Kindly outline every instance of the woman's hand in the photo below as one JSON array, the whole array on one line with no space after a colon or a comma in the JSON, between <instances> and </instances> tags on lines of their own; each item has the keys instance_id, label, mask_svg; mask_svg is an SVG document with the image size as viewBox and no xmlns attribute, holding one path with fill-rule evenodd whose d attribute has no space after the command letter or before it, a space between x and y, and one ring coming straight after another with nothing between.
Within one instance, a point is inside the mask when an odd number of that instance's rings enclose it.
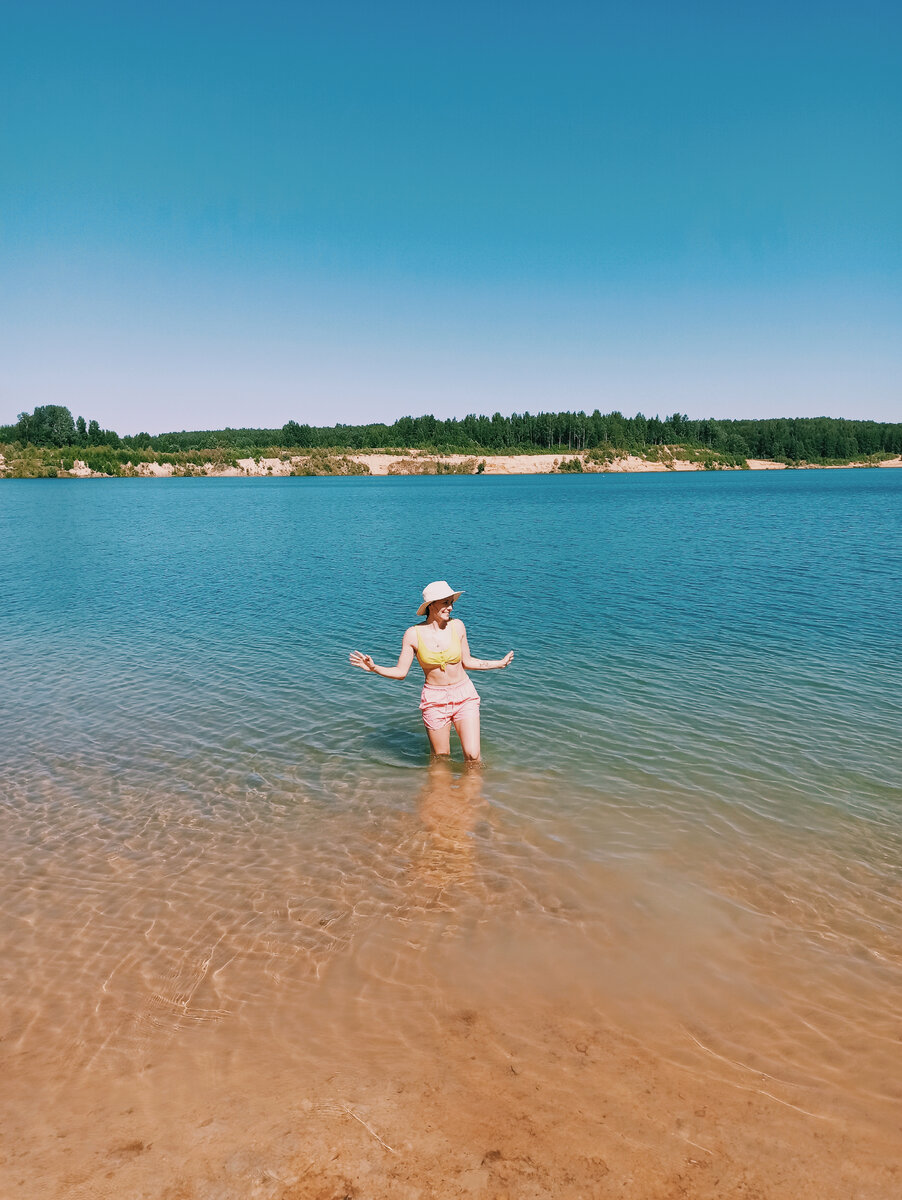
<instances>
[{"instance_id":1,"label":"woman's hand","mask_svg":"<svg viewBox=\"0 0 902 1200\"><path fill-rule=\"evenodd\" d=\"M502 669L506 668L512 661L514 657L514 651L510 650L499 663L499 668Z\"/></svg>"},{"instance_id":2,"label":"woman's hand","mask_svg":"<svg viewBox=\"0 0 902 1200\"><path fill-rule=\"evenodd\" d=\"M400 680L406 678L415 653L415 644L412 640L412 627L405 635L398 661L395 667L380 666L375 663L372 657L359 651L354 651L349 654L349 660L352 665L383 678Z\"/></svg>"}]
</instances>

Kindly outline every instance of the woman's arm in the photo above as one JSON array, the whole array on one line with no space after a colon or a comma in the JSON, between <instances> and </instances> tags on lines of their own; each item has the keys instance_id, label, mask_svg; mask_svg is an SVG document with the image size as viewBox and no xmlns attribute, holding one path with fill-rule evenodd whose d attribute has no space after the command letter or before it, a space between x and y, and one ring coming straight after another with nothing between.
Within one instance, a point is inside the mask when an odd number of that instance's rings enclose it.
<instances>
[{"instance_id":1,"label":"woman's arm","mask_svg":"<svg viewBox=\"0 0 902 1200\"><path fill-rule=\"evenodd\" d=\"M509 651L501 660L487 660L477 659L472 656L469 647L465 628L462 621L458 621L459 627L459 636L461 647L463 668L467 670L489 670L506 668L514 658L514 650Z\"/></svg>"},{"instance_id":2,"label":"woman's arm","mask_svg":"<svg viewBox=\"0 0 902 1200\"><path fill-rule=\"evenodd\" d=\"M414 656L414 646L410 638L409 629L405 634L397 664L394 668L378 666L370 656L357 651L351 652L349 656L350 663L368 672L375 673L381 677L401 680L407 676Z\"/></svg>"}]
</instances>

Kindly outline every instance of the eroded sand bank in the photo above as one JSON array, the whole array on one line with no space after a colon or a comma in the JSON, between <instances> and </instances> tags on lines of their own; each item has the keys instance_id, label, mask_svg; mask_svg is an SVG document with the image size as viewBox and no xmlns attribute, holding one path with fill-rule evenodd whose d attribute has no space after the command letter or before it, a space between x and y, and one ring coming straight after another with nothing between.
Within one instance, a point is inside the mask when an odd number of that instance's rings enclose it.
<instances>
[{"instance_id":1,"label":"eroded sand bank","mask_svg":"<svg viewBox=\"0 0 902 1200\"><path fill-rule=\"evenodd\" d=\"M431 455L416 450L399 453L354 453L328 456L335 470L323 469L324 461L314 458L312 474L355 474L354 465L363 468L361 473L375 476L450 473L497 475L520 475L556 473L569 470L568 465L577 459L585 473L648 473L704 471L706 463L676 457L654 460L631 454L616 456L605 462L595 462L583 452L516 455ZM123 475L144 478L166 478L186 474L205 477L280 477L308 473L304 469L311 461L308 456L287 453L280 457L247 457L227 466L210 461L186 466L165 461L123 464ZM877 466L883 468L902 467L902 456L872 464L861 462L832 466L805 464L800 469L844 469ZM92 471L84 461L76 460L70 471L63 473L75 478L104 477L102 472ZM787 463L752 458L747 460L750 470L787 470ZM6 464L0 455L0 475L5 474ZM740 468L718 465L716 469L735 470Z\"/></svg>"}]
</instances>

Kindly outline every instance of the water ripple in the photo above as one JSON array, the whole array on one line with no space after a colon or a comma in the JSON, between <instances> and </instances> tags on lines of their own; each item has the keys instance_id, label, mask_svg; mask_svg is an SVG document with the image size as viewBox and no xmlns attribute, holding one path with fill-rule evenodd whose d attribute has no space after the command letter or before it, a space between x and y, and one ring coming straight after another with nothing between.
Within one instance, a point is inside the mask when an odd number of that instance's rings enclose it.
<instances>
[{"instance_id":1,"label":"water ripple","mask_svg":"<svg viewBox=\"0 0 902 1200\"><path fill-rule=\"evenodd\" d=\"M210 1061L251 1064L266 1049L300 1071L340 1056L339 1043L398 1058L446 1031L462 978L473 996L567 996L586 1022L603 1020L694 1077L744 1089L754 1077L790 1108L826 1113L898 1103L902 980L902 764L898 598L902 581L902 472L823 473L802 476L486 480L129 482L112 490L4 485L0 527L8 609L3 645L0 961L5 1061L42 1096L74 1079L149 1071L168 1047L200 1073ZM391 684L348 669L347 651L359 647L392 662L424 581L444 575L468 588L460 607L477 655L518 651L513 670L480 676L486 770L430 764L417 712L417 681ZM409 536L411 515L464 533L437 557ZM528 1047L542 1038L510 1002L507 1032ZM74 548L77 530L90 530L90 554ZM348 563L331 549L353 542L358 551Z\"/></svg>"}]
</instances>

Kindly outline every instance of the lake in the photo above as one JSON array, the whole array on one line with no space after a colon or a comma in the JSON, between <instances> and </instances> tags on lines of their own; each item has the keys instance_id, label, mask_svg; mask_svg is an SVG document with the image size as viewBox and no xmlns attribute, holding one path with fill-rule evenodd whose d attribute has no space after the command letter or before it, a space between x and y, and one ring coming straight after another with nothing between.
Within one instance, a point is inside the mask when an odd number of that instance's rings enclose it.
<instances>
[{"instance_id":1,"label":"lake","mask_svg":"<svg viewBox=\"0 0 902 1200\"><path fill-rule=\"evenodd\" d=\"M0 955L5 1194L27 1197L598 1196L888 1197L898 1195L902 1006L902 471L874 469L581 476L4 481L0 486L2 877ZM395 683L350 668L347 653L358 648L393 666L425 584L436 578L466 591L456 607L478 657L517 653L510 670L480 673L484 769L467 772L455 738L451 763L431 763L417 707L421 672Z\"/></svg>"}]
</instances>

